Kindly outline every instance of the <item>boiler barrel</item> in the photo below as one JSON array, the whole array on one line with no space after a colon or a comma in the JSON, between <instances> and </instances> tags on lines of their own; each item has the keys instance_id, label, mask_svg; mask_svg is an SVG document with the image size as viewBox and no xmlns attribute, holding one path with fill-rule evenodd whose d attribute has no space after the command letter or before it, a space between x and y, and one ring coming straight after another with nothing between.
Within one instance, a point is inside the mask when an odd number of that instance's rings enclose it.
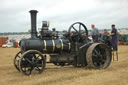
<instances>
[{"instance_id":1,"label":"boiler barrel","mask_svg":"<svg viewBox=\"0 0 128 85\"><path fill-rule=\"evenodd\" d=\"M32 39L24 39L26 40L22 40L20 44L22 50L26 51L27 50L38 50L44 53L54 53L65 52L69 52L71 48L71 44L70 44L69 40L64 39L50 40L46 40Z\"/></svg>"}]
</instances>

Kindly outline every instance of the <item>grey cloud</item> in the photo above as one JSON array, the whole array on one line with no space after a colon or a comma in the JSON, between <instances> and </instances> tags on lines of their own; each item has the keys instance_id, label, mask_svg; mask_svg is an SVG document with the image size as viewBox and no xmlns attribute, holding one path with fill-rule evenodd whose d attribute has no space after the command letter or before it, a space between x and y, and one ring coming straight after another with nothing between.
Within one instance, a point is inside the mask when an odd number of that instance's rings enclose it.
<instances>
[{"instance_id":1,"label":"grey cloud","mask_svg":"<svg viewBox=\"0 0 128 85\"><path fill-rule=\"evenodd\" d=\"M42 20L50 20L51 22L51 26L49 27L56 27L58 31L59 30L68 29L68 28L72 23L76 21L80 21L87 25L88 28L90 28L90 24L96 24L97 27L101 29L106 28L110 28L110 25L114 23L115 24L119 27L128 27L127 21L128 19L128 11L127 13L128 5L128 0L91 0L95 3L99 3L94 6L95 7L85 9L84 8L86 8L86 4L82 10L81 8L80 8L73 12L66 8L67 9L55 11L56 9L56 7L60 6L60 10L62 7L59 5L64 3L62 2L67 0L53 0L54 1L48 0L1 0L0 7L0 28L0 32L7 32L12 31L10 32L17 31L17 32L24 31L28 31L29 28L30 30L30 16L28 12L31 9L37 9L39 12L37 16L38 22L38 29L40 26L41 28ZM74 3L71 3L71 7L72 5ZM71 9L70 6L69 8ZM68 0L67 1L68 4ZM80 0L82 1L84 0ZM65 5L66 7L66 4ZM75 10L75 7L74 8ZM66 11L67 10L69 11ZM61 12L63 13L60 13Z\"/></svg>"}]
</instances>

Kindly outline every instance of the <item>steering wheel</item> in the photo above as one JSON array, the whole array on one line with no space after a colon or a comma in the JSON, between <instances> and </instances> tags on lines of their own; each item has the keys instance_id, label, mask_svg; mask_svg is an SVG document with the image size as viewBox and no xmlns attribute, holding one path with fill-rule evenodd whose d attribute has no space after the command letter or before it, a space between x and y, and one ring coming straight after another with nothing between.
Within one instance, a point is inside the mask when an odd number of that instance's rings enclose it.
<instances>
[{"instance_id":1,"label":"steering wheel","mask_svg":"<svg viewBox=\"0 0 128 85\"><path fill-rule=\"evenodd\" d=\"M79 22L76 22L74 23L70 26L68 31L69 35L69 38L71 42L87 42L88 36L88 32L87 28L83 23ZM82 30L82 28L83 28L83 29Z\"/></svg>"}]
</instances>

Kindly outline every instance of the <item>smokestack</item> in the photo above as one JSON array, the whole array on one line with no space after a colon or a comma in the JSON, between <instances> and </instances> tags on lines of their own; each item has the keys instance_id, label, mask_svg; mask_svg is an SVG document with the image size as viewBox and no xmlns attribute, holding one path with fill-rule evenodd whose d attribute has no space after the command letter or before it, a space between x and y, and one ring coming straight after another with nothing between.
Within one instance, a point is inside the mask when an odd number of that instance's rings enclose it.
<instances>
[{"instance_id":1,"label":"smokestack","mask_svg":"<svg viewBox=\"0 0 128 85\"><path fill-rule=\"evenodd\" d=\"M31 38L37 38L37 34L36 25L36 16L38 11L36 10L30 10L29 13L30 11L31 21Z\"/></svg>"}]
</instances>

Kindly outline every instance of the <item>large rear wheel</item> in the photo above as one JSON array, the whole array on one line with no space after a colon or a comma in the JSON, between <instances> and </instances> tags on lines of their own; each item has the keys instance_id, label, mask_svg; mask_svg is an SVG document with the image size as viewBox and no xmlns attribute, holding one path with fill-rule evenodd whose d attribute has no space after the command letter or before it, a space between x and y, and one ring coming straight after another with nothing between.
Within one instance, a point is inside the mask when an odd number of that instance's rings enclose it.
<instances>
[{"instance_id":1,"label":"large rear wheel","mask_svg":"<svg viewBox=\"0 0 128 85\"><path fill-rule=\"evenodd\" d=\"M89 67L97 69L103 69L107 68L110 64L112 59L112 54L110 49L107 45L98 43L95 43L91 45L88 49L86 53L86 59L88 66Z\"/></svg>"}]
</instances>

